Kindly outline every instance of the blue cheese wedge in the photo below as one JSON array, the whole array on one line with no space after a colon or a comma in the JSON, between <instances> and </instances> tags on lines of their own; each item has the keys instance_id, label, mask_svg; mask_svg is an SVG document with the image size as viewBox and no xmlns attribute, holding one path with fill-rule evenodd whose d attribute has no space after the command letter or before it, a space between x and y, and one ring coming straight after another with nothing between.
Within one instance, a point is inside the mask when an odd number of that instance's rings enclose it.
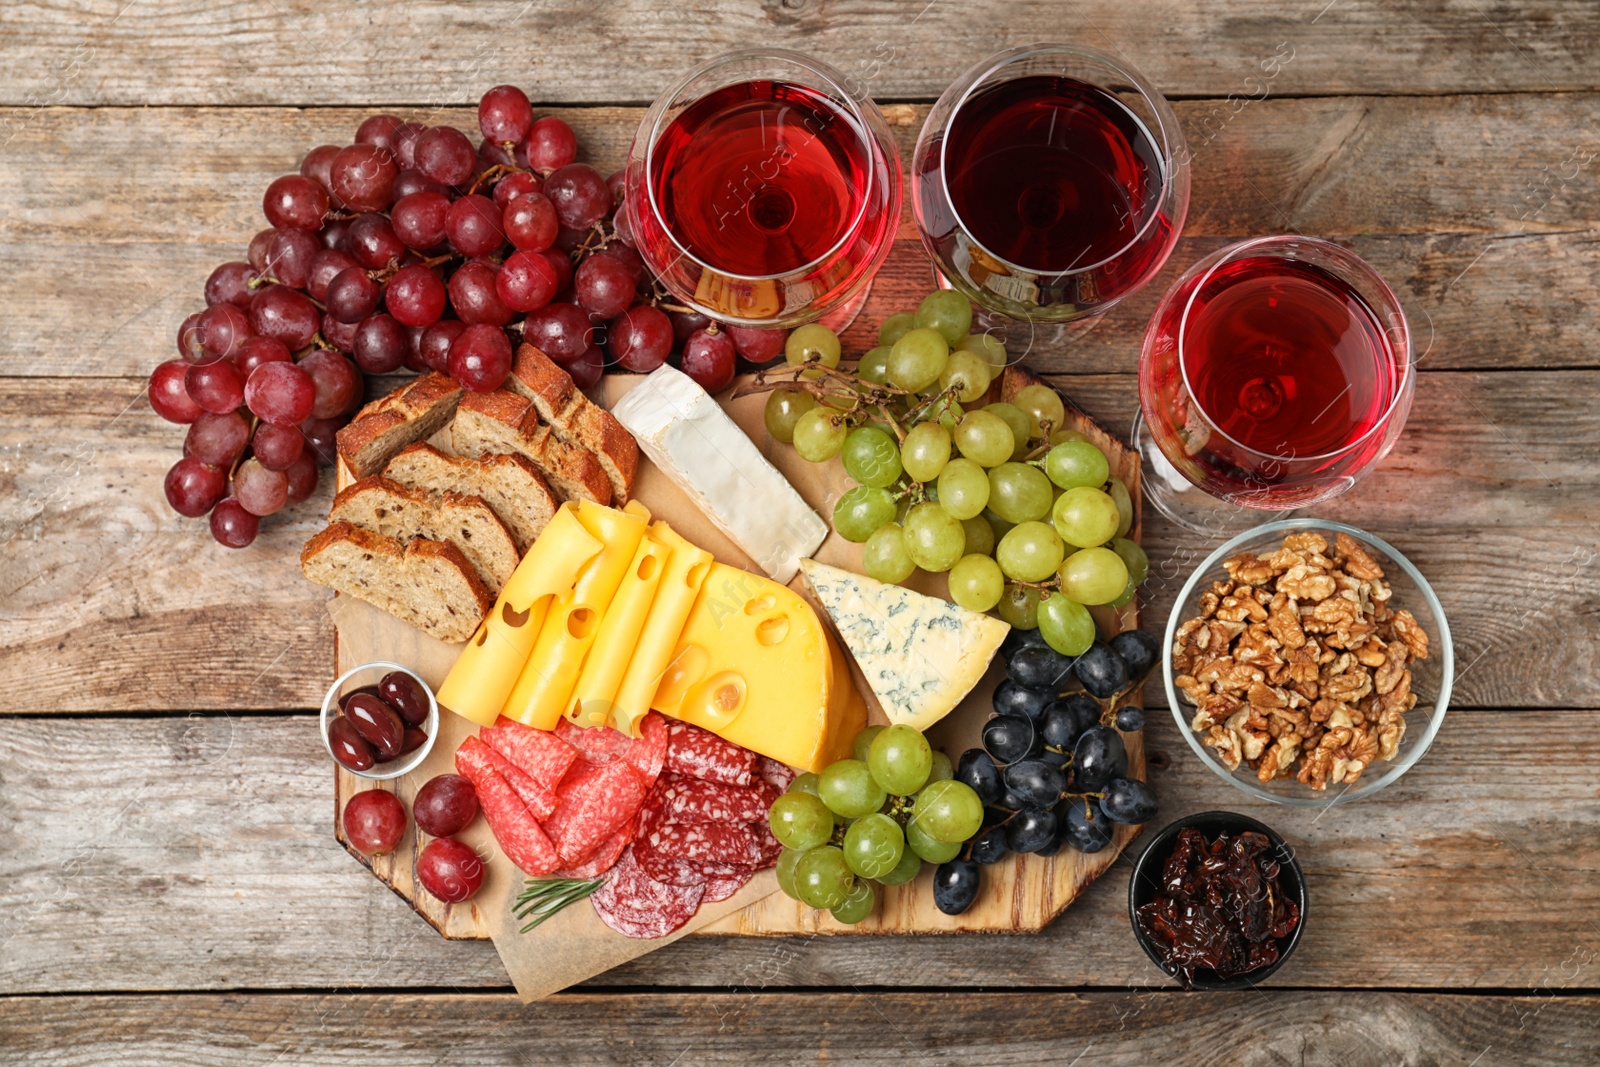
<instances>
[{"instance_id":1,"label":"blue cheese wedge","mask_svg":"<svg viewBox=\"0 0 1600 1067\"><path fill-rule=\"evenodd\" d=\"M648 458L685 492L708 517L775 581L786 584L796 573L800 560L814 552L827 535L828 527L761 451L701 386L677 370L663 364L614 405L612 414L631 432Z\"/></svg>"},{"instance_id":2,"label":"blue cheese wedge","mask_svg":"<svg viewBox=\"0 0 1600 1067\"><path fill-rule=\"evenodd\" d=\"M850 651L890 721L925 730L955 708L981 678L1011 627L1005 622L905 588L806 559L801 564L804 575Z\"/></svg>"}]
</instances>

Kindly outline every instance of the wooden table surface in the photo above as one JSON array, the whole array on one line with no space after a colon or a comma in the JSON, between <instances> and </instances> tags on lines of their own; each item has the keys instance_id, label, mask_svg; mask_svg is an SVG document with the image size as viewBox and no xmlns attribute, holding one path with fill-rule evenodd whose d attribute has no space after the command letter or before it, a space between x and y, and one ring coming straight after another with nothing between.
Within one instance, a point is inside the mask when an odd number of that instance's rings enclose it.
<instances>
[{"instance_id":1,"label":"wooden table surface","mask_svg":"<svg viewBox=\"0 0 1600 1067\"><path fill-rule=\"evenodd\" d=\"M1597 577L1600 395L1600 7L1591 0L966 0L655 0L372 4L18 0L0 6L0 793L0 1064L105 1064L930 1062L1131 1064L1592 1064L1600 1060L1600 736L1600 581ZM1158 703L1148 732L1164 820L1219 806L1263 817L1297 846L1311 887L1310 924L1296 956L1262 988L1224 996L1178 993L1138 952L1127 924L1124 861L1040 936L876 939L687 939L542 1005L519 1005L489 944L445 942L333 842L332 780L312 712L332 674L325 592L300 578L295 558L328 496L268 523L252 549L228 554L163 503L160 484L183 433L151 414L142 392L213 265L243 256L267 181L378 109L472 128L471 105L487 86L512 81L570 121L602 171L618 164L642 109L678 72L720 51L761 41L812 51L867 82L909 148L927 106L962 69L1002 47L1055 37L1121 51L1173 98L1194 146L1194 198L1183 240L1163 275L1072 348L1033 356L1030 365L1119 431L1134 414L1137 340L1161 290L1206 251L1241 237L1297 230L1346 242L1390 278L1412 318L1423 356L1411 423L1383 467L1322 513L1362 525L1400 546L1434 582L1456 634L1458 674L1449 720L1422 764L1378 798L1322 812L1251 804L1199 765ZM1152 626L1206 546L1157 520L1149 524ZM929 281L913 229L906 225L868 313L894 311Z\"/></svg>"}]
</instances>

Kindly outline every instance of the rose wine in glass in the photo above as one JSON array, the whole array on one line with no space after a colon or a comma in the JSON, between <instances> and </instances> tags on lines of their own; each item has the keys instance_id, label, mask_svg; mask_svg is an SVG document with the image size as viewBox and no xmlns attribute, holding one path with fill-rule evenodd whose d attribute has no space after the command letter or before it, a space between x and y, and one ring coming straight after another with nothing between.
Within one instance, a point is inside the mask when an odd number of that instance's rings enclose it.
<instances>
[{"instance_id":1,"label":"rose wine in glass","mask_svg":"<svg viewBox=\"0 0 1600 1067\"><path fill-rule=\"evenodd\" d=\"M1154 466L1152 500L1165 513L1187 527L1220 533L1237 524L1215 507L1279 510L1308 506L1343 492L1387 453L1404 424L1414 384L1408 331L1395 295L1369 265L1338 245L1302 237L1271 237L1216 252L1189 270L1162 300L1147 331L1139 370L1144 433L1159 452L1146 454Z\"/></svg>"},{"instance_id":2,"label":"rose wine in glass","mask_svg":"<svg viewBox=\"0 0 1600 1067\"><path fill-rule=\"evenodd\" d=\"M913 160L914 203L923 240L945 280L989 310L1012 319L1059 323L1088 320L1149 281L1175 245L1188 202L1188 168L1181 134L1169 105L1142 77L1109 55L1076 47L1036 46L1012 50L978 65L940 98L924 127Z\"/></svg>"},{"instance_id":3,"label":"rose wine in glass","mask_svg":"<svg viewBox=\"0 0 1600 1067\"><path fill-rule=\"evenodd\" d=\"M868 97L851 95L828 67L794 52L734 52L696 71L657 102L636 136L628 170L628 221L642 256L678 300L714 318L761 326L790 326L827 316L833 325L854 315L892 242L900 204L899 160L881 115Z\"/></svg>"}]
</instances>

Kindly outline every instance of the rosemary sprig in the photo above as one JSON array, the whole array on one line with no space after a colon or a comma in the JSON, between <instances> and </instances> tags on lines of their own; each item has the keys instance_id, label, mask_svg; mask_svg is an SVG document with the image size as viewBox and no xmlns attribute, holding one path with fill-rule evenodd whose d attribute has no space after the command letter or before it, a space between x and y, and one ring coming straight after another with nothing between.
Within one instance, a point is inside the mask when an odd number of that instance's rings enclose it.
<instances>
[{"instance_id":1,"label":"rosemary sprig","mask_svg":"<svg viewBox=\"0 0 1600 1067\"><path fill-rule=\"evenodd\" d=\"M549 878L527 880L523 890L516 899L514 914L518 919L532 919L519 931L526 934L569 905L590 895L603 883L602 878L593 880Z\"/></svg>"}]
</instances>

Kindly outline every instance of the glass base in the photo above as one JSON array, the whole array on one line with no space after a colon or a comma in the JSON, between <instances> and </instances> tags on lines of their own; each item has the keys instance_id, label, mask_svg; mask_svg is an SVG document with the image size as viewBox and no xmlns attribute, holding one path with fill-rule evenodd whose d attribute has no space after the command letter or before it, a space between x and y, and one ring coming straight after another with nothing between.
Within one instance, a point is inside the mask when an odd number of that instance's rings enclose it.
<instances>
[{"instance_id":1,"label":"glass base","mask_svg":"<svg viewBox=\"0 0 1600 1067\"><path fill-rule=\"evenodd\" d=\"M872 288L873 283L870 278L852 297L823 314L817 321L838 335L843 333L856 319L864 308Z\"/></svg>"},{"instance_id":2,"label":"glass base","mask_svg":"<svg viewBox=\"0 0 1600 1067\"><path fill-rule=\"evenodd\" d=\"M971 333L987 333L1000 339L1005 346L1010 363L1018 363L1034 352L1064 348L1095 327L1103 316L1097 314L1085 316L1066 322L1039 321L1012 318L975 302ZM936 266L932 268L935 285L941 289L955 288Z\"/></svg>"},{"instance_id":3,"label":"glass base","mask_svg":"<svg viewBox=\"0 0 1600 1067\"><path fill-rule=\"evenodd\" d=\"M1147 429L1142 412L1136 415L1130 434L1130 444L1141 455L1144 496L1164 516L1178 526L1216 541L1220 541L1266 522L1292 517L1294 510L1269 510L1244 507L1211 495L1195 485L1169 461Z\"/></svg>"}]
</instances>

